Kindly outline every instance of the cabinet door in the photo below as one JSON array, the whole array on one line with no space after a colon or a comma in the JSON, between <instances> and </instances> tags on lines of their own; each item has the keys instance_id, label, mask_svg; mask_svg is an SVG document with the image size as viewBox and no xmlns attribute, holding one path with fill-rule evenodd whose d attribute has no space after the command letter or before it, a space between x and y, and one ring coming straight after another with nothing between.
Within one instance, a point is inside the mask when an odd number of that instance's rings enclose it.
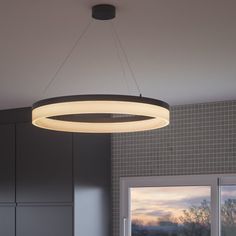
<instances>
[{"instance_id":1,"label":"cabinet door","mask_svg":"<svg viewBox=\"0 0 236 236\"><path fill-rule=\"evenodd\" d=\"M110 172L111 168L110 143L110 135L104 134L74 134L74 176L75 194L74 198L75 210L75 236L107 236L111 235L110 232L111 219L110 212L110 196L111 198L110 187L111 177ZM92 221L92 227L90 226Z\"/></svg>"},{"instance_id":2,"label":"cabinet door","mask_svg":"<svg viewBox=\"0 0 236 236\"><path fill-rule=\"evenodd\" d=\"M0 202L14 202L15 198L15 192L14 181L15 177L14 173L15 157L15 126L13 125L0 125Z\"/></svg>"},{"instance_id":3,"label":"cabinet door","mask_svg":"<svg viewBox=\"0 0 236 236\"><path fill-rule=\"evenodd\" d=\"M16 235L19 236L73 236L73 214L72 207L70 206L18 206L16 213Z\"/></svg>"},{"instance_id":4,"label":"cabinet door","mask_svg":"<svg viewBox=\"0 0 236 236\"><path fill-rule=\"evenodd\" d=\"M17 125L16 133L17 141L17 164L16 162L17 170L17 189L16 193L17 197L17 202L21 203L54 202L72 202L72 134L68 133L50 131L38 128L30 124L26 123Z\"/></svg>"},{"instance_id":5,"label":"cabinet door","mask_svg":"<svg viewBox=\"0 0 236 236\"><path fill-rule=\"evenodd\" d=\"M5 206L0 206L0 235L3 236L15 236L15 207Z\"/></svg>"}]
</instances>

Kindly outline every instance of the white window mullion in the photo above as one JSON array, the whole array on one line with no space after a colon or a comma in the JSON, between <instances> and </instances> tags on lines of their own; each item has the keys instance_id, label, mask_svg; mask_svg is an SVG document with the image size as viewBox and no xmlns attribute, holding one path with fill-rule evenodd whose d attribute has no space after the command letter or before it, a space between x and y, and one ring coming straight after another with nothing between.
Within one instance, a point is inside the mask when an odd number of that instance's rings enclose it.
<instances>
[{"instance_id":1,"label":"white window mullion","mask_svg":"<svg viewBox=\"0 0 236 236\"><path fill-rule=\"evenodd\" d=\"M219 199L219 191L218 178L215 178L213 181L211 191L211 236L220 236L219 223L220 202Z\"/></svg>"},{"instance_id":2,"label":"white window mullion","mask_svg":"<svg viewBox=\"0 0 236 236\"><path fill-rule=\"evenodd\" d=\"M129 192L128 181L123 181L125 180L121 179L120 184L120 236L128 236L129 230L128 221L129 223L129 198L130 200Z\"/></svg>"}]
</instances>

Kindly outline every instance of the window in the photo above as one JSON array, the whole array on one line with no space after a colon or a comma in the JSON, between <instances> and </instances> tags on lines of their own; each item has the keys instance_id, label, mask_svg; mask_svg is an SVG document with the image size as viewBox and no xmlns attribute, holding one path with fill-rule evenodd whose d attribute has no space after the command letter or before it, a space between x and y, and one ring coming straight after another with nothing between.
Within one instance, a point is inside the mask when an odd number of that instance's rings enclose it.
<instances>
[{"instance_id":1,"label":"window","mask_svg":"<svg viewBox=\"0 0 236 236\"><path fill-rule=\"evenodd\" d=\"M232 176L228 177L224 176L208 175L210 176L179 176L157 177L139 177L121 178L121 213L120 228L121 236L236 236L236 177Z\"/></svg>"},{"instance_id":2,"label":"window","mask_svg":"<svg viewBox=\"0 0 236 236\"><path fill-rule=\"evenodd\" d=\"M220 218L221 236L235 236L236 234L236 183L234 178L226 178L221 181L220 188L220 211L221 213Z\"/></svg>"},{"instance_id":3,"label":"window","mask_svg":"<svg viewBox=\"0 0 236 236\"><path fill-rule=\"evenodd\" d=\"M141 236L146 234L153 235L177 235L176 232L180 235L184 235L188 232L197 231L201 232L201 235L210 236L210 200L211 190L209 186L185 186L183 187L155 187L135 188L131 188L130 202L131 204L131 230L132 236Z\"/></svg>"}]
</instances>

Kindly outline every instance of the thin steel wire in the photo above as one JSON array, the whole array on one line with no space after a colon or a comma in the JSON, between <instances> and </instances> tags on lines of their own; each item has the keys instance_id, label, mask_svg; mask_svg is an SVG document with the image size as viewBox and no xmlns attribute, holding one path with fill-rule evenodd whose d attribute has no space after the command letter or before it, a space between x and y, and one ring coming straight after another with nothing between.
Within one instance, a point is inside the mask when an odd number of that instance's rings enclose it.
<instances>
[{"instance_id":1,"label":"thin steel wire","mask_svg":"<svg viewBox=\"0 0 236 236\"><path fill-rule=\"evenodd\" d=\"M63 67L67 62L73 53L75 49L79 43L80 41L85 35L88 31L88 30L90 27L93 21L91 20L84 29L77 39L67 55L66 56L50 80L46 86L43 92L43 95L45 95L48 90L56 80L58 75L62 69Z\"/></svg>"},{"instance_id":2,"label":"thin steel wire","mask_svg":"<svg viewBox=\"0 0 236 236\"><path fill-rule=\"evenodd\" d=\"M129 85L127 78L125 66L122 60L122 58L120 54L120 51L119 44L116 37L113 29L110 31L112 32L112 36L116 50L117 54L121 69L122 69L122 72L125 84L126 85L128 94L130 94L130 90ZM110 24L110 25L112 29L112 24Z\"/></svg>"},{"instance_id":3,"label":"thin steel wire","mask_svg":"<svg viewBox=\"0 0 236 236\"><path fill-rule=\"evenodd\" d=\"M111 20L112 29L114 33L115 37L116 37L122 52L123 52L124 56L125 59L128 67L130 71L130 72L135 84L140 95L141 97L142 95L141 90L138 83L134 72L130 64L130 62L127 54L123 46L119 36L116 30L112 21Z\"/></svg>"}]
</instances>

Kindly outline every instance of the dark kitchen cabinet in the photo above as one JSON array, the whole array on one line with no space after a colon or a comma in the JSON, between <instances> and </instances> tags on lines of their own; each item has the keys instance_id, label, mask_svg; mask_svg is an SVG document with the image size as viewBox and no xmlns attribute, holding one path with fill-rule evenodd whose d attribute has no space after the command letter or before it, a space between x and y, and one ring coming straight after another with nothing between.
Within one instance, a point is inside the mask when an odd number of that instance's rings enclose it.
<instances>
[{"instance_id":1,"label":"dark kitchen cabinet","mask_svg":"<svg viewBox=\"0 0 236 236\"><path fill-rule=\"evenodd\" d=\"M0 111L0 236L107 236L111 236L110 192L111 182L111 171L110 135L106 134L77 134L58 132L46 130L34 127L30 124L31 116L31 108L13 109L12 110Z\"/></svg>"},{"instance_id":2,"label":"dark kitchen cabinet","mask_svg":"<svg viewBox=\"0 0 236 236\"><path fill-rule=\"evenodd\" d=\"M19 236L73 236L73 213L72 206L20 206L17 207L16 216L17 221L16 226L16 235Z\"/></svg>"},{"instance_id":3,"label":"dark kitchen cabinet","mask_svg":"<svg viewBox=\"0 0 236 236\"><path fill-rule=\"evenodd\" d=\"M75 236L110 236L111 232L110 225L111 225L110 204L110 183L111 179L110 174L111 167L110 154L110 135L106 134L74 134L73 142L74 160L74 192L75 230ZM92 227L90 226L92 221Z\"/></svg>"},{"instance_id":4,"label":"dark kitchen cabinet","mask_svg":"<svg viewBox=\"0 0 236 236\"><path fill-rule=\"evenodd\" d=\"M15 126L10 124L9 125L5 124L4 125L0 125L0 202L7 202L7 203L16 201L15 200L15 185L14 181L15 177L14 171L15 165Z\"/></svg>"},{"instance_id":5,"label":"dark kitchen cabinet","mask_svg":"<svg viewBox=\"0 0 236 236\"><path fill-rule=\"evenodd\" d=\"M17 202L21 203L64 202L73 202L72 191L73 186L72 173L72 134L68 133L50 131L34 127L34 126L28 123L23 123L21 124L17 124L16 129L16 159L17 191Z\"/></svg>"},{"instance_id":6,"label":"dark kitchen cabinet","mask_svg":"<svg viewBox=\"0 0 236 236\"><path fill-rule=\"evenodd\" d=\"M15 236L15 207L7 206L0 206L0 235L3 236Z\"/></svg>"}]
</instances>

